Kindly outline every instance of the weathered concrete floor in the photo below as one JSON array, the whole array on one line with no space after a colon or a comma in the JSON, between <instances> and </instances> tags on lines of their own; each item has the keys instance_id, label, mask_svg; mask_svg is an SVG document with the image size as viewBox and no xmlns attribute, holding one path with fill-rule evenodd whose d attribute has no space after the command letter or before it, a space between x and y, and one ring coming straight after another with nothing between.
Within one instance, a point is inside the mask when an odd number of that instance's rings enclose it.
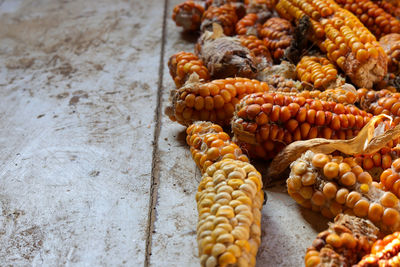
<instances>
[{"instance_id":1,"label":"weathered concrete floor","mask_svg":"<svg viewBox=\"0 0 400 267\"><path fill-rule=\"evenodd\" d=\"M173 6L182 0L113 1L101 0L70 1L60 0L0 0L0 266L63 266L198 266L195 225L197 216L194 198L200 176L185 143L184 127L170 121L162 112L168 101L168 91L173 85L166 66L169 56L178 51L192 51L195 37L183 35L170 19ZM263 236L257 266L301 266L305 249L310 245L317 231L324 229L327 221L320 221L319 216L299 208L287 194L281 182L268 189L268 201L263 210Z\"/></svg>"}]
</instances>

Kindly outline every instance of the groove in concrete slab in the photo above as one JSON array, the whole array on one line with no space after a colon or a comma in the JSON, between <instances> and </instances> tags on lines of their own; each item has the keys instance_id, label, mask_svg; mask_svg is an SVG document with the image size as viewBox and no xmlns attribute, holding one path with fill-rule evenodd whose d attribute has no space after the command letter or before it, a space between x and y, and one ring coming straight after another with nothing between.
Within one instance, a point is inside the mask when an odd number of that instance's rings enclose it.
<instances>
[{"instance_id":1,"label":"groove in concrete slab","mask_svg":"<svg viewBox=\"0 0 400 267\"><path fill-rule=\"evenodd\" d=\"M165 48L166 34L167 29L166 24L167 12L169 4L169 0L164 0L164 9L163 16L161 44L158 80L157 100L157 104L155 112L155 119L156 125L155 125L153 145L151 178L150 191L149 206L147 227L146 240L146 245L144 266L146 267L149 266L149 262L151 254L152 238L156 213L155 214L156 209L160 170L159 163L159 148L158 146L160 133L162 120L161 121L162 111L162 93L163 81L164 59Z\"/></svg>"}]
</instances>

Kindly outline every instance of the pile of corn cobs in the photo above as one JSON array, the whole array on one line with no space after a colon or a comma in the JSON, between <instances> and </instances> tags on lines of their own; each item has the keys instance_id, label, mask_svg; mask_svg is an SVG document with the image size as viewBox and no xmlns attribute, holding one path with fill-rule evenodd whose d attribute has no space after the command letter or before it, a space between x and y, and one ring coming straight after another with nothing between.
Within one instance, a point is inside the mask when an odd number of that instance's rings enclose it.
<instances>
[{"instance_id":1,"label":"pile of corn cobs","mask_svg":"<svg viewBox=\"0 0 400 267\"><path fill-rule=\"evenodd\" d=\"M316 138L337 139L352 139L376 115L385 114L391 117L390 121L380 122L387 130L400 123L400 80L397 76L400 72L400 5L399 1L339 0L208 0L204 1L187 1L173 8L173 20L186 31L201 33L193 53L180 52L172 56L167 64L177 88L171 89L171 104L165 112L174 121L187 126L187 139L193 158L203 174L196 197L199 215L197 233L200 262L202 266L254 266L261 235L261 209L264 198L262 176L249 162L249 158L271 159L292 142ZM400 266L400 234L396 233L379 240L382 235L400 231L400 160L398 156L397 140L392 140L374 154L348 155L336 152L329 155L308 151L292 163L287 185L289 195L301 205L334 219L327 230L319 234L305 255L305 266ZM223 126L231 126L233 138L223 131Z\"/></svg>"}]
</instances>

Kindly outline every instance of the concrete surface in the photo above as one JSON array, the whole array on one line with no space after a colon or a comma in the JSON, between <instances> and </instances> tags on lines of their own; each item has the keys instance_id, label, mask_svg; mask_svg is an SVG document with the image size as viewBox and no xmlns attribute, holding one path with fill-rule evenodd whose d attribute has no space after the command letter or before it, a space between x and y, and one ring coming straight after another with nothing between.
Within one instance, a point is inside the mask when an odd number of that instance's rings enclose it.
<instances>
[{"instance_id":1,"label":"concrete surface","mask_svg":"<svg viewBox=\"0 0 400 267\"><path fill-rule=\"evenodd\" d=\"M191 158L185 142L184 127L170 121L162 112L168 101L168 91L173 85L166 66L169 56L181 50L192 51L196 36L183 35L170 18L172 8L182 0L161 1L87 0L0 0L0 266L198 266L196 236L197 211L194 198L201 175ZM299 208L286 193L282 182L276 182L267 189L268 201L263 210L262 244L258 256L257 266L302 266L305 248L310 245L317 232L325 228L327 222L318 215Z\"/></svg>"}]
</instances>

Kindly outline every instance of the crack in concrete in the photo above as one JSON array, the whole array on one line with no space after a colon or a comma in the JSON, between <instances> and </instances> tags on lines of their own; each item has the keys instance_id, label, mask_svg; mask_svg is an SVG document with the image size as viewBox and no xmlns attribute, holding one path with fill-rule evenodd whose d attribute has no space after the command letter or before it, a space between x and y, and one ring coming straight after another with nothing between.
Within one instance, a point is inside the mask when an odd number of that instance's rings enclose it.
<instances>
[{"instance_id":1,"label":"crack in concrete","mask_svg":"<svg viewBox=\"0 0 400 267\"><path fill-rule=\"evenodd\" d=\"M156 216L156 208L158 193L160 173L159 158L159 140L161 128L162 120L162 92L163 82L164 60L165 48L166 36L167 26L166 28L167 20L167 12L169 4L169 0L164 0L164 7L162 27L161 49L160 53L159 74L157 97L157 105L155 113L155 119L156 123L154 131L153 149L152 156L152 163L151 178L150 191L149 206L147 226L146 237L145 259L144 263L144 267L148 267L150 263L151 252L152 246L152 236L154 229L154 224Z\"/></svg>"}]
</instances>

